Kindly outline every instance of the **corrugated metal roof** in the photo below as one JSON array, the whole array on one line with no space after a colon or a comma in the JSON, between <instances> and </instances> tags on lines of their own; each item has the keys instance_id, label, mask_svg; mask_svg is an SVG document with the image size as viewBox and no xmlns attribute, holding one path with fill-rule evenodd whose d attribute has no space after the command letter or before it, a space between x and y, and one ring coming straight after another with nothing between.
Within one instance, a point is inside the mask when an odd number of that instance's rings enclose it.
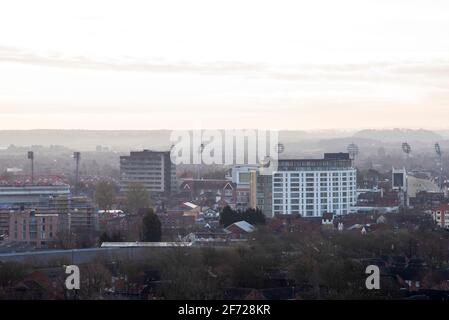
<instances>
[{"instance_id":1,"label":"corrugated metal roof","mask_svg":"<svg viewBox=\"0 0 449 320\"><path fill-rule=\"evenodd\" d=\"M190 242L103 242L101 246L103 248L125 247L187 247L192 245L192 243Z\"/></svg>"},{"instance_id":2,"label":"corrugated metal roof","mask_svg":"<svg viewBox=\"0 0 449 320\"><path fill-rule=\"evenodd\" d=\"M255 229L255 227L247 222L245 221L238 221L240 222L236 222L227 227L225 230L227 230L232 226L234 225L248 233L253 232Z\"/></svg>"}]
</instances>

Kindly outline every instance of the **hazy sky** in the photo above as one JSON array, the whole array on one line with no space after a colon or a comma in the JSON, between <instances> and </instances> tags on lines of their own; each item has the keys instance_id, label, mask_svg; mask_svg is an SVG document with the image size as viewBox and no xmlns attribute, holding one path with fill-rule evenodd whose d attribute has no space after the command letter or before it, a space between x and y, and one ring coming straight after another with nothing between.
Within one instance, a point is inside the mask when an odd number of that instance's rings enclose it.
<instances>
[{"instance_id":1,"label":"hazy sky","mask_svg":"<svg viewBox=\"0 0 449 320\"><path fill-rule=\"evenodd\" d=\"M449 1L445 0L354 0L272 1L254 0L108 1L91 0L61 1L4 0L0 5L0 99L1 129L61 128L114 129L147 129L203 127L261 127L277 129L297 129L413 127L449 128Z\"/></svg>"}]
</instances>

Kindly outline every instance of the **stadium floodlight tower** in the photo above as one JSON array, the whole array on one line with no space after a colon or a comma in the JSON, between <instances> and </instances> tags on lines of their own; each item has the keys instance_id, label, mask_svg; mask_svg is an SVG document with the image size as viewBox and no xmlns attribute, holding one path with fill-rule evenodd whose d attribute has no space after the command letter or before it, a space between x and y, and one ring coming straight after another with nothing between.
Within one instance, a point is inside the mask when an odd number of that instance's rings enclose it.
<instances>
[{"instance_id":1,"label":"stadium floodlight tower","mask_svg":"<svg viewBox=\"0 0 449 320\"><path fill-rule=\"evenodd\" d=\"M435 151L437 155L437 159L439 168L439 185L440 189L443 189L443 172L442 157L442 153L441 148L439 143L436 143L435 146Z\"/></svg>"},{"instance_id":2,"label":"stadium floodlight tower","mask_svg":"<svg viewBox=\"0 0 449 320\"><path fill-rule=\"evenodd\" d=\"M32 151L28 151L28 152L27 156L31 163L31 184L34 184L34 152Z\"/></svg>"},{"instance_id":3,"label":"stadium floodlight tower","mask_svg":"<svg viewBox=\"0 0 449 320\"><path fill-rule=\"evenodd\" d=\"M280 143L278 143L275 147L275 151L278 155L278 159L279 158L279 154L283 153L285 151L285 147L284 144Z\"/></svg>"},{"instance_id":4,"label":"stadium floodlight tower","mask_svg":"<svg viewBox=\"0 0 449 320\"><path fill-rule=\"evenodd\" d=\"M198 149L199 159L199 163L197 167L197 179L200 180L201 180L201 176L202 176L201 172L202 166L202 156L205 146L202 142Z\"/></svg>"},{"instance_id":5,"label":"stadium floodlight tower","mask_svg":"<svg viewBox=\"0 0 449 320\"><path fill-rule=\"evenodd\" d=\"M79 173L79 166L81 155L81 153L79 152L75 152L73 153L73 157L75 160L76 165L75 172L75 195L77 195L78 191Z\"/></svg>"},{"instance_id":6,"label":"stadium floodlight tower","mask_svg":"<svg viewBox=\"0 0 449 320\"><path fill-rule=\"evenodd\" d=\"M347 150L352 160L355 161L355 159L359 152L359 148L355 143L351 143L347 148Z\"/></svg>"},{"instance_id":7,"label":"stadium floodlight tower","mask_svg":"<svg viewBox=\"0 0 449 320\"><path fill-rule=\"evenodd\" d=\"M410 159L410 155L412 150L410 144L408 142L404 142L402 145L402 149L403 151L406 155L406 167L410 167L409 165Z\"/></svg>"}]
</instances>

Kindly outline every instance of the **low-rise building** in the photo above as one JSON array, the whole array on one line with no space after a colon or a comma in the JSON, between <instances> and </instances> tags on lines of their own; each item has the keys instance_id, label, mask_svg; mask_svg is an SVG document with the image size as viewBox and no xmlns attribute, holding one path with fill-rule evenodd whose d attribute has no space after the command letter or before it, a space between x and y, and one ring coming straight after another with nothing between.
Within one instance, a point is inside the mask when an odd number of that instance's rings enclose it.
<instances>
[{"instance_id":1,"label":"low-rise building","mask_svg":"<svg viewBox=\"0 0 449 320\"><path fill-rule=\"evenodd\" d=\"M195 226L195 216L191 215L185 215L183 210L179 211L169 211L166 213L157 214L161 223L161 229L169 232L172 231L179 232L183 233Z\"/></svg>"},{"instance_id":2,"label":"low-rise building","mask_svg":"<svg viewBox=\"0 0 449 320\"><path fill-rule=\"evenodd\" d=\"M11 207L7 209L0 209L0 215L4 221L7 218L8 223L5 232L8 236L8 241L21 241L34 244L38 247L45 246L50 242L55 240L58 232L69 232L73 234L80 234L91 233L98 229L98 216L91 200L85 197L73 197L59 196L61 197L48 198L41 202L30 205L24 205Z\"/></svg>"},{"instance_id":3,"label":"low-rise building","mask_svg":"<svg viewBox=\"0 0 449 320\"><path fill-rule=\"evenodd\" d=\"M37 247L46 247L50 242L54 242L57 238L57 234L61 227L60 214L39 213L39 211L31 210L20 211L11 213L9 221L9 241L15 241L31 243Z\"/></svg>"},{"instance_id":4,"label":"low-rise building","mask_svg":"<svg viewBox=\"0 0 449 320\"><path fill-rule=\"evenodd\" d=\"M448 228L449 230L449 204L443 204L436 209L432 211L432 214L434 222L439 226L443 228Z\"/></svg>"},{"instance_id":5,"label":"low-rise building","mask_svg":"<svg viewBox=\"0 0 449 320\"><path fill-rule=\"evenodd\" d=\"M334 221L334 217L333 213L329 212L327 212L323 214L322 219L322 225L328 225L333 226Z\"/></svg>"},{"instance_id":6,"label":"low-rise building","mask_svg":"<svg viewBox=\"0 0 449 320\"><path fill-rule=\"evenodd\" d=\"M235 239L239 239L246 238L248 235L256 230L254 226L251 224L245 221L239 221L230 225L224 229L226 233L230 234L230 237Z\"/></svg>"},{"instance_id":7,"label":"low-rise building","mask_svg":"<svg viewBox=\"0 0 449 320\"><path fill-rule=\"evenodd\" d=\"M436 192L421 191L417 192L415 197L410 198L410 203L409 203L411 207L420 209L425 210L432 210L438 208L445 200L444 192Z\"/></svg>"},{"instance_id":8,"label":"low-rise building","mask_svg":"<svg viewBox=\"0 0 449 320\"><path fill-rule=\"evenodd\" d=\"M31 206L46 199L53 197L64 196L70 196L70 186L66 184L52 184L50 185L25 185L21 186L11 185L6 185L0 186L0 207L6 208L14 206Z\"/></svg>"},{"instance_id":9,"label":"low-rise building","mask_svg":"<svg viewBox=\"0 0 449 320\"><path fill-rule=\"evenodd\" d=\"M231 207L235 208L236 203L237 199L237 194L236 192L237 188L236 184L231 181L224 179L184 179L180 187L180 191L184 193L191 201L199 202L204 201L207 196L207 198L214 197L213 202L216 203L224 202Z\"/></svg>"}]
</instances>

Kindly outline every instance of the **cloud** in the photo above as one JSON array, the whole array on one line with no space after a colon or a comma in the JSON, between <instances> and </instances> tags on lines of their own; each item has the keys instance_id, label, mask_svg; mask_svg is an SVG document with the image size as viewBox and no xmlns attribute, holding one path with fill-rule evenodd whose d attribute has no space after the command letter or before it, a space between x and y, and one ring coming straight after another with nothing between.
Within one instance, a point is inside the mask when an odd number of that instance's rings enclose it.
<instances>
[{"instance_id":1,"label":"cloud","mask_svg":"<svg viewBox=\"0 0 449 320\"><path fill-rule=\"evenodd\" d=\"M209 74L249 73L260 72L266 68L265 64L237 62L233 61L206 63L178 62L165 63L158 60L150 61L142 59L130 58L113 59L105 58L94 58L82 56L66 56L59 54L42 54L17 48L0 46L0 62L7 62L45 66L63 68L75 68L117 71L158 72L169 73L186 73Z\"/></svg>"},{"instance_id":2,"label":"cloud","mask_svg":"<svg viewBox=\"0 0 449 320\"><path fill-rule=\"evenodd\" d=\"M289 65L276 65L257 62L253 63L234 61L223 61L199 63L184 61L166 62L161 59L148 59L132 57L109 58L103 57L69 56L57 53L41 53L13 47L0 46L0 62L16 63L61 68L100 70L124 72L169 73L203 75L225 75L286 81L352 81L365 82L390 81L395 82L399 81L403 83L416 82L425 78L432 82L444 80L449 81L449 61L441 61L424 62L416 61L363 63L351 64L311 64Z\"/></svg>"},{"instance_id":3,"label":"cloud","mask_svg":"<svg viewBox=\"0 0 449 320\"><path fill-rule=\"evenodd\" d=\"M320 80L338 81L343 80L370 81L386 80L387 81L407 81L407 79L414 81L419 80L413 77L427 77L430 79L437 78L436 80L444 79L449 80L449 61L437 61L433 62L397 62L393 63L389 62L352 64L326 65L313 65L293 66L288 70L278 70L269 73L270 77L280 80L290 80L290 81L311 79Z\"/></svg>"}]
</instances>

